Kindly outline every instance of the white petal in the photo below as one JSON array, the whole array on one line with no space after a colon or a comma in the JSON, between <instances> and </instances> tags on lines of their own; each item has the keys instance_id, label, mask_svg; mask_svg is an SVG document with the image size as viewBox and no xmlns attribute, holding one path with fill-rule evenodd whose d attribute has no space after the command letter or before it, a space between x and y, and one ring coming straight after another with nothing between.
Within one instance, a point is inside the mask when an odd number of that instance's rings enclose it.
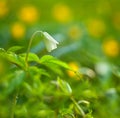
<instances>
[{"instance_id":1,"label":"white petal","mask_svg":"<svg viewBox=\"0 0 120 118\"><path fill-rule=\"evenodd\" d=\"M49 40L57 44L59 44L55 39L46 32L43 32L44 36Z\"/></svg>"},{"instance_id":2,"label":"white petal","mask_svg":"<svg viewBox=\"0 0 120 118\"><path fill-rule=\"evenodd\" d=\"M54 38L50 36L47 32L43 32L45 45L48 51L49 52L50 52L55 49L57 48L57 44L59 44Z\"/></svg>"}]
</instances>

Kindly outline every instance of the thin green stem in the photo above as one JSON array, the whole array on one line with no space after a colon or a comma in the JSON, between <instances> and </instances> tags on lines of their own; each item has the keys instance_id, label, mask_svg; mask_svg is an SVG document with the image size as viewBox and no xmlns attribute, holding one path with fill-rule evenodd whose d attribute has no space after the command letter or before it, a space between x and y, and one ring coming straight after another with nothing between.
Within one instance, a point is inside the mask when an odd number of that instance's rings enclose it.
<instances>
[{"instance_id":1,"label":"thin green stem","mask_svg":"<svg viewBox=\"0 0 120 118\"><path fill-rule=\"evenodd\" d=\"M15 107L16 105L17 99L16 101L18 94L18 90L14 95L13 97L11 109L10 116L10 118L14 118Z\"/></svg>"},{"instance_id":2,"label":"thin green stem","mask_svg":"<svg viewBox=\"0 0 120 118\"><path fill-rule=\"evenodd\" d=\"M71 99L76 107L79 111L80 113L83 117L84 118L85 117L85 113L84 112L80 106L75 100L72 96Z\"/></svg>"},{"instance_id":3,"label":"thin green stem","mask_svg":"<svg viewBox=\"0 0 120 118\"><path fill-rule=\"evenodd\" d=\"M34 32L29 42L27 51L25 60L26 64L26 67L28 67L28 58L31 46L34 38L37 33L43 34L42 33L42 31L37 31L35 32Z\"/></svg>"}]
</instances>

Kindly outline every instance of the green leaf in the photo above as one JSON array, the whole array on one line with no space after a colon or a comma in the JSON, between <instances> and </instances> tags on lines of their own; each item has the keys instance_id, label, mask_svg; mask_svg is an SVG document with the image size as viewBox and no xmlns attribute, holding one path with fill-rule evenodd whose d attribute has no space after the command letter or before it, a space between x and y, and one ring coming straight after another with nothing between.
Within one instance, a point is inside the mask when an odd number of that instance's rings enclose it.
<instances>
[{"instance_id":1,"label":"green leaf","mask_svg":"<svg viewBox=\"0 0 120 118\"><path fill-rule=\"evenodd\" d=\"M11 52L15 52L22 49L24 47L18 46L15 46L11 47L6 51Z\"/></svg>"},{"instance_id":2,"label":"green leaf","mask_svg":"<svg viewBox=\"0 0 120 118\"><path fill-rule=\"evenodd\" d=\"M12 91L18 88L18 86L20 86L23 81L25 77L25 72L21 70L20 71L16 71L13 75L10 82L9 83L8 87L6 93L7 91L7 94L11 93Z\"/></svg>"},{"instance_id":3,"label":"green leaf","mask_svg":"<svg viewBox=\"0 0 120 118\"><path fill-rule=\"evenodd\" d=\"M42 57L39 62L46 65L49 63L52 63L58 65L67 69L71 69L70 70L72 69L65 63L57 59L52 56L48 55L46 55Z\"/></svg>"},{"instance_id":4,"label":"green leaf","mask_svg":"<svg viewBox=\"0 0 120 118\"><path fill-rule=\"evenodd\" d=\"M33 91L32 87L26 82L23 82L23 86L27 89L27 91L32 93Z\"/></svg>"},{"instance_id":5,"label":"green leaf","mask_svg":"<svg viewBox=\"0 0 120 118\"><path fill-rule=\"evenodd\" d=\"M42 63L47 63L51 61L56 60L53 56L47 55L46 55L44 56L40 59L41 64Z\"/></svg>"},{"instance_id":6,"label":"green leaf","mask_svg":"<svg viewBox=\"0 0 120 118\"><path fill-rule=\"evenodd\" d=\"M32 62L39 62L39 58L36 54L32 53L29 53L28 56L28 61L30 62L34 61ZM22 54L20 56L25 60L26 57L26 53Z\"/></svg>"},{"instance_id":7,"label":"green leaf","mask_svg":"<svg viewBox=\"0 0 120 118\"><path fill-rule=\"evenodd\" d=\"M11 52L12 53L5 53L4 59L5 58L12 63L22 68L26 67L25 66L25 61L21 58L22 57L16 54Z\"/></svg>"},{"instance_id":8,"label":"green leaf","mask_svg":"<svg viewBox=\"0 0 120 118\"><path fill-rule=\"evenodd\" d=\"M6 51L2 48L0 48L0 53L4 52Z\"/></svg>"},{"instance_id":9,"label":"green leaf","mask_svg":"<svg viewBox=\"0 0 120 118\"><path fill-rule=\"evenodd\" d=\"M25 67L25 61L21 56L14 53L15 52L7 51L7 53L4 49L0 48L0 57L1 57L6 60L24 69Z\"/></svg>"},{"instance_id":10,"label":"green leaf","mask_svg":"<svg viewBox=\"0 0 120 118\"><path fill-rule=\"evenodd\" d=\"M0 48L0 58L3 58L4 60L4 56L6 55L3 55L7 52L2 48Z\"/></svg>"},{"instance_id":11,"label":"green leaf","mask_svg":"<svg viewBox=\"0 0 120 118\"><path fill-rule=\"evenodd\" d=\"M65 108L60 111L61 117L74 118L75 118L75 117L72 110L67 108L66 110Z\"/></svg>"},{"instance_id":12,"label":"green leaf","mask_svg":"<svg viewBox=\"0 0 120 118\"><path fill-rule=\"evenodd\" d=\"M42 65L44 65L48 68L46 69L49 69L49 72L53 71L51 72L57 75L61 75L62 77L63 73L63 72L59 65L52 63L47 63Z\"/></svg>"},{"instance_id":13,"label":"green leaf","mask_svg":"<svg viewBox=\"0 0 120 118\"><path fill-rule=\"evenodd\" d=\"M50 77L50 76L47 71L41 68L39 68L35 66L31 66L29 69L30 73L34 73L34 76L38 74L39 75L44 75L48 77Z\"/></svg>"},{"instance_id":14,"label":"green leaf","mask_svg":"<svg viewBox=\"0 0 120 118\"><path fill-rule=\"evenodd\" d=\"M72 94L72 90L70 86L66 81L62 80L59 78L58 78L57 82L58 80L58 84L63 92L68 95L71 95Z\"/></svg>"},{"instance_id":15,"label":"green leaf","mask_svg":"<svg viewBox=\"0 0 120 118\"><path fill-rule=\"evenodd\" d=\"M86 118L94 118L92 115L92 111L88 111L90 112L86 114L85 117Z\"/></svg>"}]
</instances>

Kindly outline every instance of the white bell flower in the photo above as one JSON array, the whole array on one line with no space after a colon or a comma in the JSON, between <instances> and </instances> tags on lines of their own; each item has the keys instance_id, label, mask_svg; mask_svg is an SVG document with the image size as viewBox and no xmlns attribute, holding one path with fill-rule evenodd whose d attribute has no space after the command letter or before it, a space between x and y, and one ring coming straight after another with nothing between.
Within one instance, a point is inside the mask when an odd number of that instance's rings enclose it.
<instances>
[{"instance_id":1,"label":"white bell flower","mask_svg":"<svg viewBox=\"0 0 120 118\"><path fill-rule=\"evenodd\" d=\"M43 32L43 39L45 43L46 49L47 47L47 51L50 52L55 49L57 48L57 44L59 44L55 39L46 32Z\"/></svg>"},{"instance_id":2,"label":"white bell flower","mask_svg":"<svg viewBox=\"0 0 120 118\"><path fill-rule=\"evenodd\" d=\"M55 49L57 48L57 44L59 44L55 39L46 32L38 31L34 32L34 33L31 38L29 42L27 51L26 56L26 60L25 58L27 64L28 62L28 58L30 50L30 48L32 44L33 38L34 40L35 35L39 33L41 36L42 39L43 37L44 42L48 52L50 52Z\"/></svg>"}]
</instances>

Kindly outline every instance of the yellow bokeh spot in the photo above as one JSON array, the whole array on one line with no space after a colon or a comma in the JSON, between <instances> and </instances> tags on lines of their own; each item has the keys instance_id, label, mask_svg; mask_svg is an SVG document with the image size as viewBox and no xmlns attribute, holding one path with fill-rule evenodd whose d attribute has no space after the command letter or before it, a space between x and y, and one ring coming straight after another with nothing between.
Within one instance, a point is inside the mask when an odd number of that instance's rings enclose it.
<instances>
[{"instance_id":1,"label":"yellow bokeh spot","mask_svg":"<svg viewBox=\"0 0 120 118\"><path fill-rule=\"evenodd\" d=\"M118 30L120 30L120 12L119 12L115 13L115 15L113 17L113 23L114 27Z\"/></svg>"},{"instance_id":2,"label":"yellow bokeh spot","mask_svg":"<svg viewBox=\"0 0 120 118\"><path fill-rule=\"evenodd\" d=\"M95 19L91 19L93 20L89 20L87 26L89 34L94 37L98 38L102 36L105 32L106 31L106 27L103 21L101 20Z\"/></svg>"},{"instance_id":3,"label":"yellow bokeh spot","mask_svg":"<svg viewBox=\"0 0 120 118\"><path fill-rule=\"evenodd\" d=\"M0 17L1 17L5 16L8 12L8 7L6 1L1 0L0 3Z\"/></svg>"},{"instance_id":4,"label":"yellow bokeh spot","mask_svg":"<svg viewBox=\"0 0 120 118\"><path fill-rule=\"evenodd\" d=\"M24 7L20 10L19 17L21 20L27 23L31 23L29 24L36 22L38 19L39 14L37 9L33 6L27 6L25 7Z\"/></svg>"},{"instance_id":5,"label":"yellow bokeh spot","mask_svg":"<svg viewBox=\"0 0 120 118\"><path fill-rule=\"evenodd\" d=\"M73 39L79 39L81 37L82 33L81 29L77 26L73 26L69 29L68 33L69 37Z\"/></svg>"},{"instance_id":6,"label":"yellow bokeh spot","mask_svg":"<svg viewBox=\"0 0 120 118\"><path fill-rule=\"evenodd\" d=\"M53 11L53 16L58 22L65 23L70 21L72 17L70 8L67 6L63 4L58 4L54 6Z\"/></svg>"},{"instance_id":7,"label":"yellow bokeh spot","mask_svg":"<svg viewBox=\"0 0 120 118\"><path fill-rule=\"evenodd\" d=\"M24 25L18 22L17 22L13 24L11 28L11 33L14 38L18 40L22 38L23 38L23 37L25 34L25 30L26 30Z\"/></svg>"},{"instance_id":8,"label":"yellow bokeh spot","mask_svg":"<svg viewBox=\"0 0 120 118\"><path fill-rule=\"evenodd\" d=\"M106 55L111 57L115 57L118 56L119 52L119 45L117 41L113 38L112 37L108 37L110 38L107 38L105 42L103 44L103 50Z\"/></svg>"},{"instance_id":9,"label":"yellow bokeh spot","mask_svg":"<svg viewBox=\"0 0 120 118\"><path fill-rule=\"evenodd\" d=\"M79 67L77 63L75 62L71 62L68 64L74 71L70 71L72 70L67 71L68 75L71 77L75 77L76 75L75 71L76 72L79 70Z\"/></svg>"}]
</instances>

